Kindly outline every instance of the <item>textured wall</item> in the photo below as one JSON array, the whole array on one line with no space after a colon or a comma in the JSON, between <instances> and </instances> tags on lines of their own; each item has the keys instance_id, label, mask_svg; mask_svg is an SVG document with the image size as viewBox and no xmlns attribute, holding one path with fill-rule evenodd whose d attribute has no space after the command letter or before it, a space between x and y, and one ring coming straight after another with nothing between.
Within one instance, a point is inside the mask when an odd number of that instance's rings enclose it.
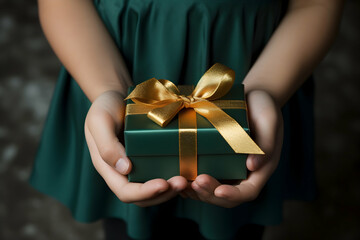
<instances>
[{"instance_id":1,"label":"textured wall","mask_svg":"<svg viewBox=\"0 0 360 240\"><path fill-rule=\"evenodd\" d=\"M34 156L60 65L45 39L38 24L36 2L32 0L0 0L0 240L85 239L102 239L103 235L100 223L86 224L77 223L72 219L68 210L56 201L40 194L31 188L26 182L29 176ZM286 202L285 209L284 223L278 226L270 227L266 230L265 239L360 239L360 197L358 171L360 164L359 158L360 152L360 68L360 44L360 23L360 1L352 0L347 3L340 33L329 54L316 70L316 160L319 195L316 201L307 203L294 201Z\"/></svg>"}]
</instances>

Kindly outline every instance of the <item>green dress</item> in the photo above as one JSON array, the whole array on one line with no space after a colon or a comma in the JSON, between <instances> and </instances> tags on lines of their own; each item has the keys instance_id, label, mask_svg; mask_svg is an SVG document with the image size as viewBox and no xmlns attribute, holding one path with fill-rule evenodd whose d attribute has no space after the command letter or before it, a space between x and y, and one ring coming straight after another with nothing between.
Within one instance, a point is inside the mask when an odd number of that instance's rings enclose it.
<instances>
[{"instance_id":1,"label":"green dress","mask_svg":"<svg viewBox=\"0 0 360 240\"><path fill-rule=\"evenodd\" d=\"M227 209L196 201L179 197L161 205L145 208L123 203L112 193L92 165L83 130L84 120L91 104L69 73L62 66L50 108L30 181L36 189L57 199L67 206L78 221L87 222L109 217L121 218L127 223L128 233L134 239L145 238L150 235L154 218L167 215L190 219L196 222L202 235L209 239L226 239L231 237L242 224L253 223L267 225L280 223L282 218L282 206L284 198L308 199L313 196L314 189L312 136L313 132L312 93L312 81L308 81L294 96L283 109L285 124L285 138L282 156L278 168L262 191L258 199L231 209ZM217 61L235 70L237 83L241 82L261 51L280 21L286 8L286 2L273 0L95 0L94 3L101 17L123 56L134 83L137 84L152 77L168 79L177 84L196 84L204 72Z\"/></svg>"}]
</instances>

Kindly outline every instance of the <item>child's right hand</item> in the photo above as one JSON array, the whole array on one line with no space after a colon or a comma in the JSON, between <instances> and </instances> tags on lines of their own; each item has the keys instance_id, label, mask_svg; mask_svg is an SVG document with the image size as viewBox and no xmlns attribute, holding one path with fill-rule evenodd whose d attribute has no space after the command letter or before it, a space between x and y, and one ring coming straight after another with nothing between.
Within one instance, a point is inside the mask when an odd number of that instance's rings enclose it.
<instances>
[{"instance_id":1,"label":"child's right hand","mask_svg":"<svg viewBox=\"0 0 360 240\"><path fill-rule=\"evenodd\" d=\"M93 164L96 169L106 182L109 187L116 195L120 200L126 203L133 203L142 207L154 205L167 201L175 196L187 187L187 183L186 179L180 176L173 177L168 180L160 179L155 179L142 183L129 183L126 175L131 171L132 166L131 161L127 158L124 147L119 141L117 135L123 131L124 113L125 105L121 94L115 91L107 91L96 98L88 112L85 123L85 135Z\"/></svg>"}]
</instances>

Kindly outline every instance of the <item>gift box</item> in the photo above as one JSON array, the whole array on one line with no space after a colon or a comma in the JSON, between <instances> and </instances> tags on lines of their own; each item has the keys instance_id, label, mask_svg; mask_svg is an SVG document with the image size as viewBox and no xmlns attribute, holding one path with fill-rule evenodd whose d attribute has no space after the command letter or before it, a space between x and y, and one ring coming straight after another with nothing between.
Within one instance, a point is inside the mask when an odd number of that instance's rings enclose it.
<instances>
[{"instance_id":1,"label":"gift box","mask_svg":"<svg viewBox=\"0 0 360 240\"><path fill-rule=\"evenodd\" d=\"M178 100L172 102L174 106L183 98L185 102L201 102L193 104L194 108L190 108L191 104L180 107L163 126L153 118L149 117L151 110L156 109L168 108L168 101L160 99L160 104L154 104L153 99L141 104L138 99L143 100L151 91L158 92L156 90L139 87L138 92L143 92L144 96L136 96L131 98L131 93L127 101L124 135L126 153L133 165L132 170L128 177L130 182L144 182L156 178L168 179L174 176L183 175L189 180L194 180L196 175L208 174L219 180L236 179L245 179L247 175L246 161L247 153L257 153L252 150L242 151L245 153L235 153L234 145L229 146L229 139L225 139L224 131L228 131L228 137L240 137L241 141L250 139L248 136L249 132L246 107L244 96L244 87L241 83L226 89L225 95L210 101L212 103L208 107L210 112L209 119L205 117L208 112L201 111L203 100L196 97L192 98L191 92L194 92L194 86L178 86ZM235 121L242 129L242 133L226 125L227 116ZM227 115L224 124L216 118L216 112ZM167 80L162 80L162 84L170 89L173 85ZM213 76L208 72L207 77L219 78L218 74ZM156 86L159 81L151 78ZM130 87L129 93L133 92L134 87ZM213 109L213 104L219 109ZM217 128L213 127L216 121L220 122L215 124ZM235 76L230 74L231 79Z\"/></svg>"}]
</instances>

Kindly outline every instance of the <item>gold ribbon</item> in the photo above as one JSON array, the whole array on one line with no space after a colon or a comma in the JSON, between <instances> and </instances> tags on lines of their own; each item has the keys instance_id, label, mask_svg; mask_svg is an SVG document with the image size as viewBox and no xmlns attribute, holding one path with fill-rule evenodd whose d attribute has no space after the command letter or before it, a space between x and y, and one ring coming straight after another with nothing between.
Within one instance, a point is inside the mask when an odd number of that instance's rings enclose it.
<instances>
[{"instance_id":1,"label":"gold ribbon","mask_svg":"<svg viewBox=\"0 0 360 240\"><path fill-rule=\"evenodd\" d=\"M241 125L223 111L219 105L223 105L223 108L233 108L234 106L245 105L236 100L215 100L225 96L232 86L235 78L235 72L226 66L219 63L216 63L202 76L195 88L189 95L183 95L175 85L170 80L152 78L137 85L125 100L131 99L135 104L128 104L128 106L134 106L126 110L127 114L133 114L146 113L150 119L162 127L165 127L179 112L179 146L180 174L190 180L194 180L197 175L196 120L196 116L195 112L206 118L218 131L230 146L236 153L251 154L265 154L256 144L245 131Z\"/></svg>"}]
</instances>

